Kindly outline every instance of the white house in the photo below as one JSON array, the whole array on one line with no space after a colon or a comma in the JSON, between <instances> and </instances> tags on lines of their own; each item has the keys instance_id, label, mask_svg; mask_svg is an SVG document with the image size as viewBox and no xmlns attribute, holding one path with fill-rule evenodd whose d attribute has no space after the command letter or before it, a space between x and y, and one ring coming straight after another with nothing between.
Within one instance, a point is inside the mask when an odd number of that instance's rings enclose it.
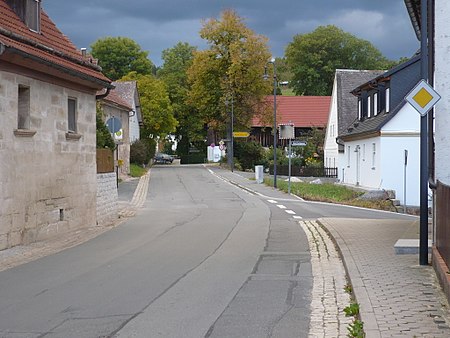
<instances>
[{"instance_id":1,"label":"white house","mask_svg":"<svg viewBox=\"0 0 450 338\"><path fill-rule=\"evenodd\" d=\"M138 89L136 81L117 81L112 83L115 87L114 91L126 102L128 106L132 107L132 109L129 113L129 143L131 144L140 139L140 129L139 129L142 124L142 116L140 100Z\"/></svg>"},{"instance_id":2,"label":"white house","mask_svg":"<svg viewBox=\"0 0 450 338\"><path fill-rule=\"evenodd\" d=\"M338 168L342 182L373 189L395 190L396 198L403 204L416 206L420 204L419 198L420 124L420 115L403 99L420 79L420 56L415 56L408 61L361 85L351 92L358 98L354 109L356 116L353 122L339 137L338 142L343 144L344 151L338 159ZM406 187L406 197L404 193Z\"/></svg>"},{"instance_id":3,"label":"white house","mask_svg":"<svg viewBox=\"0 0 450 338\"><path fill-rule=\"evenodd\" d=\"M383 71L365 70L360 70L338 69L335 74L333 89L328 120L324 145L324 163L325 167L334 168L338 168L339 154L344 152L343 144L339 146L336 140L340 134L346 131L348 126L357 118L357 110L356 110L358 99L350 92L355 88L361 84L366 82L383 73ZM342 172L338 172L338 177L342 182Z\"/></svg>"}]
</instances>

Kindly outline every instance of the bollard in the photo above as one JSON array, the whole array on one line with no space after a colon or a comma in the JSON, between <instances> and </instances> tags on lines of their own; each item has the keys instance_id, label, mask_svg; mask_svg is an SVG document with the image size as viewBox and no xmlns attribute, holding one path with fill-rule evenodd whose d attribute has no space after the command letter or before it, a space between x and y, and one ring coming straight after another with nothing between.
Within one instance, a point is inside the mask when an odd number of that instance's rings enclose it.
<instances>
[{"instance_id":1,"label":"bollard","mask_svg":"<svg viewBox=\"0 0 450 338\"><path fill-rule=\"evenodd\" d=\"M263 183L264 179L264 167L262 165L259 165L255 166L255 179L258 184Z\"/></svg>"}]
</instances>

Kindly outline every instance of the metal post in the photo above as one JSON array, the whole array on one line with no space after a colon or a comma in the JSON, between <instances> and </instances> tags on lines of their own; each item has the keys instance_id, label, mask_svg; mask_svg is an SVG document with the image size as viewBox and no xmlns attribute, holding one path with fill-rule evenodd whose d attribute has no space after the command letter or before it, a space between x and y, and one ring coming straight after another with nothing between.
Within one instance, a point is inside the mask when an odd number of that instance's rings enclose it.
<instances>
[{"instance_id":1,"label":"metal post","mask_svg":"<svg viewBox=\"0 0 450 338\"><path fill-rule=\"evenodd\" d=\"M404 198L404 212L406 215L407 211L406 202L407 201L406 197L407 189L407 166L408 154L408 150L405 149L404 152L404 192L403 190Z\"/></svg>"},{"instance_id":2,"label":"metal post","mask_svg":"<svg viewBox=\"0 0 450 338\"><path fill-rule=\"evenodd\" d=\"M234 130L234 98L232 93L231 100L231 149L230 153L231 155L231 172L235 171L234 170L234 134L233 136Z\"/></svg>"},{"instance_id":3,"label":"metal post","mask_svg":"<svg viewBox=\"0 0 450 338\"><path fill-rule=\"evenodd\" d=\"M428 145L427 141L428 125L428 117L426 116L421 116L420 135L420 232L419 255L419 259L420 265L428 265L428 183ZM428 27L427 23L428 19L428 0L421 0L421 75L423 80L428 81Z\"/></svg>"},{"instance_id":4,"label":"metal post","mask_svg":"<svg viewBox=\"0 0 450 338\"><path fill-rule=\"evenodd\" d=\"M277 152L276 154L277 146L277 131L276 110L277 107L276 102L276 95L277 83L276 70L275 59L274 59L270 62L273 64L273 68L274 74L273 73L274 83L273 85L274 87L273 93L274 97L274 124L273 128L274 136L274 188L277 188Z\"/></svg>"},{"instance_id":5,"label":"metal post","mask_svg":"<svg viewBox=\"0 0 450 338\"><path fill-rule=\"evenodd\" d=\"M291 144L292 140L293 139L289 138L289 148L288 152L289 156L289 162L288 185L288 194L292 193L291 192L291 154L292 156L291 148Z\"/></svg>"}]
</instances>

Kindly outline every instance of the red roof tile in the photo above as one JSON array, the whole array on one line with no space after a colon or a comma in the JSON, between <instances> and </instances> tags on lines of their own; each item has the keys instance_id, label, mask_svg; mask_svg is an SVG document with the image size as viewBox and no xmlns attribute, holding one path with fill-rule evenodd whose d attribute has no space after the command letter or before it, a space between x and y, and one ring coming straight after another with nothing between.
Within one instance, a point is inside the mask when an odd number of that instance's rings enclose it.
<instances>
[{"instance_id":1,"label":"red roof tile","mask_svg":"<svg viewBox=\"0 0 450 338\"><path fill-rule=\"evenodd\" d=\"M331 100L331 96L277 96L277 124L284 124L293 123L297 127L311 128L312 127L324 127L327 125ZM252 122L252 126L257 127L262 127L262 124L258 118L254 118ZM273 106L273 96L268 96L267 100L270 105ZM269 123L268 127L271 126Z\"/></svg>"},{"instance_id":2,"label":"red roof tile","mask_svg":"<svg viewBox=\"0 0 450 338\"><path fill-rule=\"evenodd\" d=\"M81 53L65 35L58 29L45 12L41 9L41 32L37 33L30 30L7 4L5 0L0 0L0 43L4 44L7 48L11 48L23 53L36 57L46 63L55 64L64 69L80 75L85 78L102 82L110 83L111 81L101 73L100 68L82 57Z\"/></svg>"}]
</instances>

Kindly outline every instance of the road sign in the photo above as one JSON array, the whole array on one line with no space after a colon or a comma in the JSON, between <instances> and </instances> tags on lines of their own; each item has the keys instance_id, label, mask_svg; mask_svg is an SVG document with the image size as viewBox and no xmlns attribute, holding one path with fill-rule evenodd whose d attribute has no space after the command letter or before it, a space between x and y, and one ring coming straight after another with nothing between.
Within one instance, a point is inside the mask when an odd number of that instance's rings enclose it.
<instances>
[{"instance_id":1,"label":"road sign","mask_svg":"<svg viewBox=\"0 0 450 338\"><path fill-rule=\"evenodd\" d=\"M279 133L279 139L294 139L295 137L295 129L293 124L280 124L279 127L280 132Z\"/></svg>"},{"instance_id":2,"label":"road sign","mask_svg":"<svg viewBox=\"0 0 450 338\"><path fill-rule=\"evenodd\" d=\"M421 80L405 98L405 100L409 103L418 111L420 115L425 116L432 107L439 101L441 97L425 80Z\"/></svg>"},{"instance_id":3,"label":"road sign","mask_svg":"<svg viewBox=\"0 0 450 338\"><path fill-rule=\"evenodd\" d=\"M226 149L225 145L224 144L220 144L219 147L220 150L222 151Z\"/></svg>"},{"instance_id":4,"label":"road sign","mask_svg":"<svg viewBox=\"0 0 450 338\"><path fill-rule=\"evenodd\" d=\"M107 127L110 132L111 133L115 133L122 129L122 125L121 120L114 116L110 118L106 121L106 123Z\"/></svg>"},{"instance_id":5,"label":"road sign","mask_svg":"<svg viewBox=\"0 0 450 338\"><path fill-rule=\"evenodd\" d=\"M238 138L245 138L249 137L250 133L249 135L249 132L233 132L233 137Z\"/></svg>"},{"instance_id":6,"label":"road sign","mask_svg":"<svg viewBox=\"0 0 450 338\"><path fill-rule=\"evenodd\" d=\"M306 141L294 140L292 142L292 146L306 146L307 144L307 142Z\"/></svg>"}]
</instances>

